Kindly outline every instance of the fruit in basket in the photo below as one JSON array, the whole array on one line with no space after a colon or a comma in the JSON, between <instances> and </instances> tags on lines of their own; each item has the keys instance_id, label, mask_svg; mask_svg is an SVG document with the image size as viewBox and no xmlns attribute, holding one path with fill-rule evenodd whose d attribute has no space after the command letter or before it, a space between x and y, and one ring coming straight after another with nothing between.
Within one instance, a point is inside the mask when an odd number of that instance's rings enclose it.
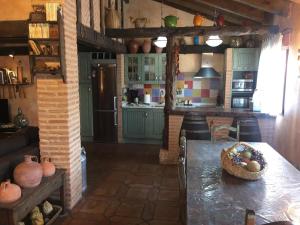
<instances>
[{"instance_id":1,"label":"fruit in basket","mask_svg":"<svg viewBox=\"0 0 300 225\"><path fill-rule=\"evenodd\" d=\"M243 151L241 154L243 158L250 159L251 159L252 155L253 154L249 151Z\"/></svg>"},{"instance_id":2,"label":"fruit in basket","mask_svg":"<svg viewBox=\"0 0 300 225\"><path fill-rule=\"evenodd\" d=\"M247 169L252 172L259 172L261 169L261 165L256 161L253 160L251 161L247 164Z\"/></svg>"}]
</instances>

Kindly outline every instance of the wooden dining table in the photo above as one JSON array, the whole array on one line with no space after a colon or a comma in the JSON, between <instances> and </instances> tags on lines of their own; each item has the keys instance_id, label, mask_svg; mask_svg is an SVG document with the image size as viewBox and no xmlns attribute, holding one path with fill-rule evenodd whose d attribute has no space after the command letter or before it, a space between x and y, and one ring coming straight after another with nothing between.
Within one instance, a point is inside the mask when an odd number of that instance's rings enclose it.
<instances>
[{"instance_id":1,"label":"wooden dining table","mask_svg":"<svg viewBox=\"0 0 300 225\"><path fill-rule=\"evenodd\" d=\"M232 146L234 142L221 142L213 143L204 141L192 140L187 141L187 201L187 225L244 225L245 215L246 209L254 210L256 214L256 225L266 224L264 223L286 220L284 221L300 220L300 214L297 218L290 214L292 207L300 207L300 172L282 156L267 143L250 143L258 150L262 152L267 162L267 169L262 179L251 181L246 180L235 177L229 174L221 168L220 156L222 149Z\"/></svg>"}]
</instances>

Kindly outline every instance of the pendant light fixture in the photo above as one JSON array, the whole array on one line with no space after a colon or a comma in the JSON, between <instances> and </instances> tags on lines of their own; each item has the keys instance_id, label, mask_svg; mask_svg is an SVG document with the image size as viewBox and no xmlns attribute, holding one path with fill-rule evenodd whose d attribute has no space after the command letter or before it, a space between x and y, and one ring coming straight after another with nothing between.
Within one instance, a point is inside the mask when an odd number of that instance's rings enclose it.
<instances>
[{"instance_id":1,"label":"pendant light fixture","mask_svg":"<svg viewBox=\"0 0 300 225\"><path fill-rule=\"evenodd\" d=\"M154 41L154 45L160 48L162 48L166 47L167 43L167 38L164 36L160 36ZM162 24L163 13L162 9L163 5L163 0L161 2L161 27L163 27Z\"/></svg>"},{"instance_id":2,"label":"pendant light fixture","mask_svg":"<svg viewBox=\"0 0 300 225\"><path fill-rule=\"evenodd\" d=\"M216 47L223 43L222 39L218 36L220 35L210 35L206 41L206 44L211 47ZM216 26L216 12L215 10L214 17L214 25L212 26Z\"/></svg>"}]
</instances>

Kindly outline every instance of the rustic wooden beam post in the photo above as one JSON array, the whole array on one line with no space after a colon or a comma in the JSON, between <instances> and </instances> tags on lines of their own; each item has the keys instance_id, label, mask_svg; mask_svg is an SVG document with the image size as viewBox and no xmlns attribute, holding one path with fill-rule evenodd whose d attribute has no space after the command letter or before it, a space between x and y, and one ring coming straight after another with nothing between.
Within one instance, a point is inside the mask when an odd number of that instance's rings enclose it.
<instances>
[{"instance_id":1,"label":"rustic wooden beam post","mask_svg":"<svg viewBox=\"0 0 300 225\"><path fill-rule=\"evenodd\" d=\"M100 0L100 25L101 29L100 29L102 34L105 34L105 0Z\"/></svg>"},{"instance_id":2,"label":"rustic wooden beam post","mask_svg":"<svg viewBox=\"0 0 300 225\"><path fill-rule=\"evenodd\" d=\"M81 0L76 0L76 6L77 18L77 22L80 23L82 22L82 18L81 7Z\"/></svg>"},{"instance_id":3,"label":"rustic wooden beam post","mask_svg":"<svg viewBox=\"0 0 300 225\"><path fill-rule=\"evenodd\" d=\"M89 4L90 18L90 27L93 28L94 28L94 7L93 0L89 0Z\"/></svg>"},{"instance_id":4,"label":"rustic wooden beam post","mask_svg":"<svg viewBox=\"0 0 300 225\"><path fill-rule=\"evenodd\" d=\"M176 63L175 52L175 37L173 36L168 36L167 41L166 53L167 57L166 74L166 80L165 87L166 91L165 98L165 109L164 107L165 119L164 130L163 147L168 150L169 129L169 116L172 109L174 108L175 104L174 92L175 88Z\"/></svg>"}]
</instances>

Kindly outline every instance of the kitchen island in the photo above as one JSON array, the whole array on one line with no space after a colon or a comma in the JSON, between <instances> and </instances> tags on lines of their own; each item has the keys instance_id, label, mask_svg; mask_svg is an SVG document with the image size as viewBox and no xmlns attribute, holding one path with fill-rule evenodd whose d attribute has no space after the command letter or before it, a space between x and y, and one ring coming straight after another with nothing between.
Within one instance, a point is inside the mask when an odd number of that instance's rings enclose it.
<instances>
[{"instance_id":1,"label":"kitchen island","mask_svg":"<svg viewBox=\"0 0 300 225\"><path fill-rule=\"evenodd\" d=\"M262 179L255 181L249 181L237 178L222 170L220 163L220 155L223 148L232 146L233 142L220 142L215 144L205 141L193 141L191 140L187 142L187 225L239 225L244 224L245 210L250 208L256 212L256 224L258 225L270 222L285 220L290 220L288 209L295 204L300 204L300 172L294 167L276 151L266 143L252 143L256 148L263 153L268 165L267 171Z\"/></svg>"}]
</instances>

